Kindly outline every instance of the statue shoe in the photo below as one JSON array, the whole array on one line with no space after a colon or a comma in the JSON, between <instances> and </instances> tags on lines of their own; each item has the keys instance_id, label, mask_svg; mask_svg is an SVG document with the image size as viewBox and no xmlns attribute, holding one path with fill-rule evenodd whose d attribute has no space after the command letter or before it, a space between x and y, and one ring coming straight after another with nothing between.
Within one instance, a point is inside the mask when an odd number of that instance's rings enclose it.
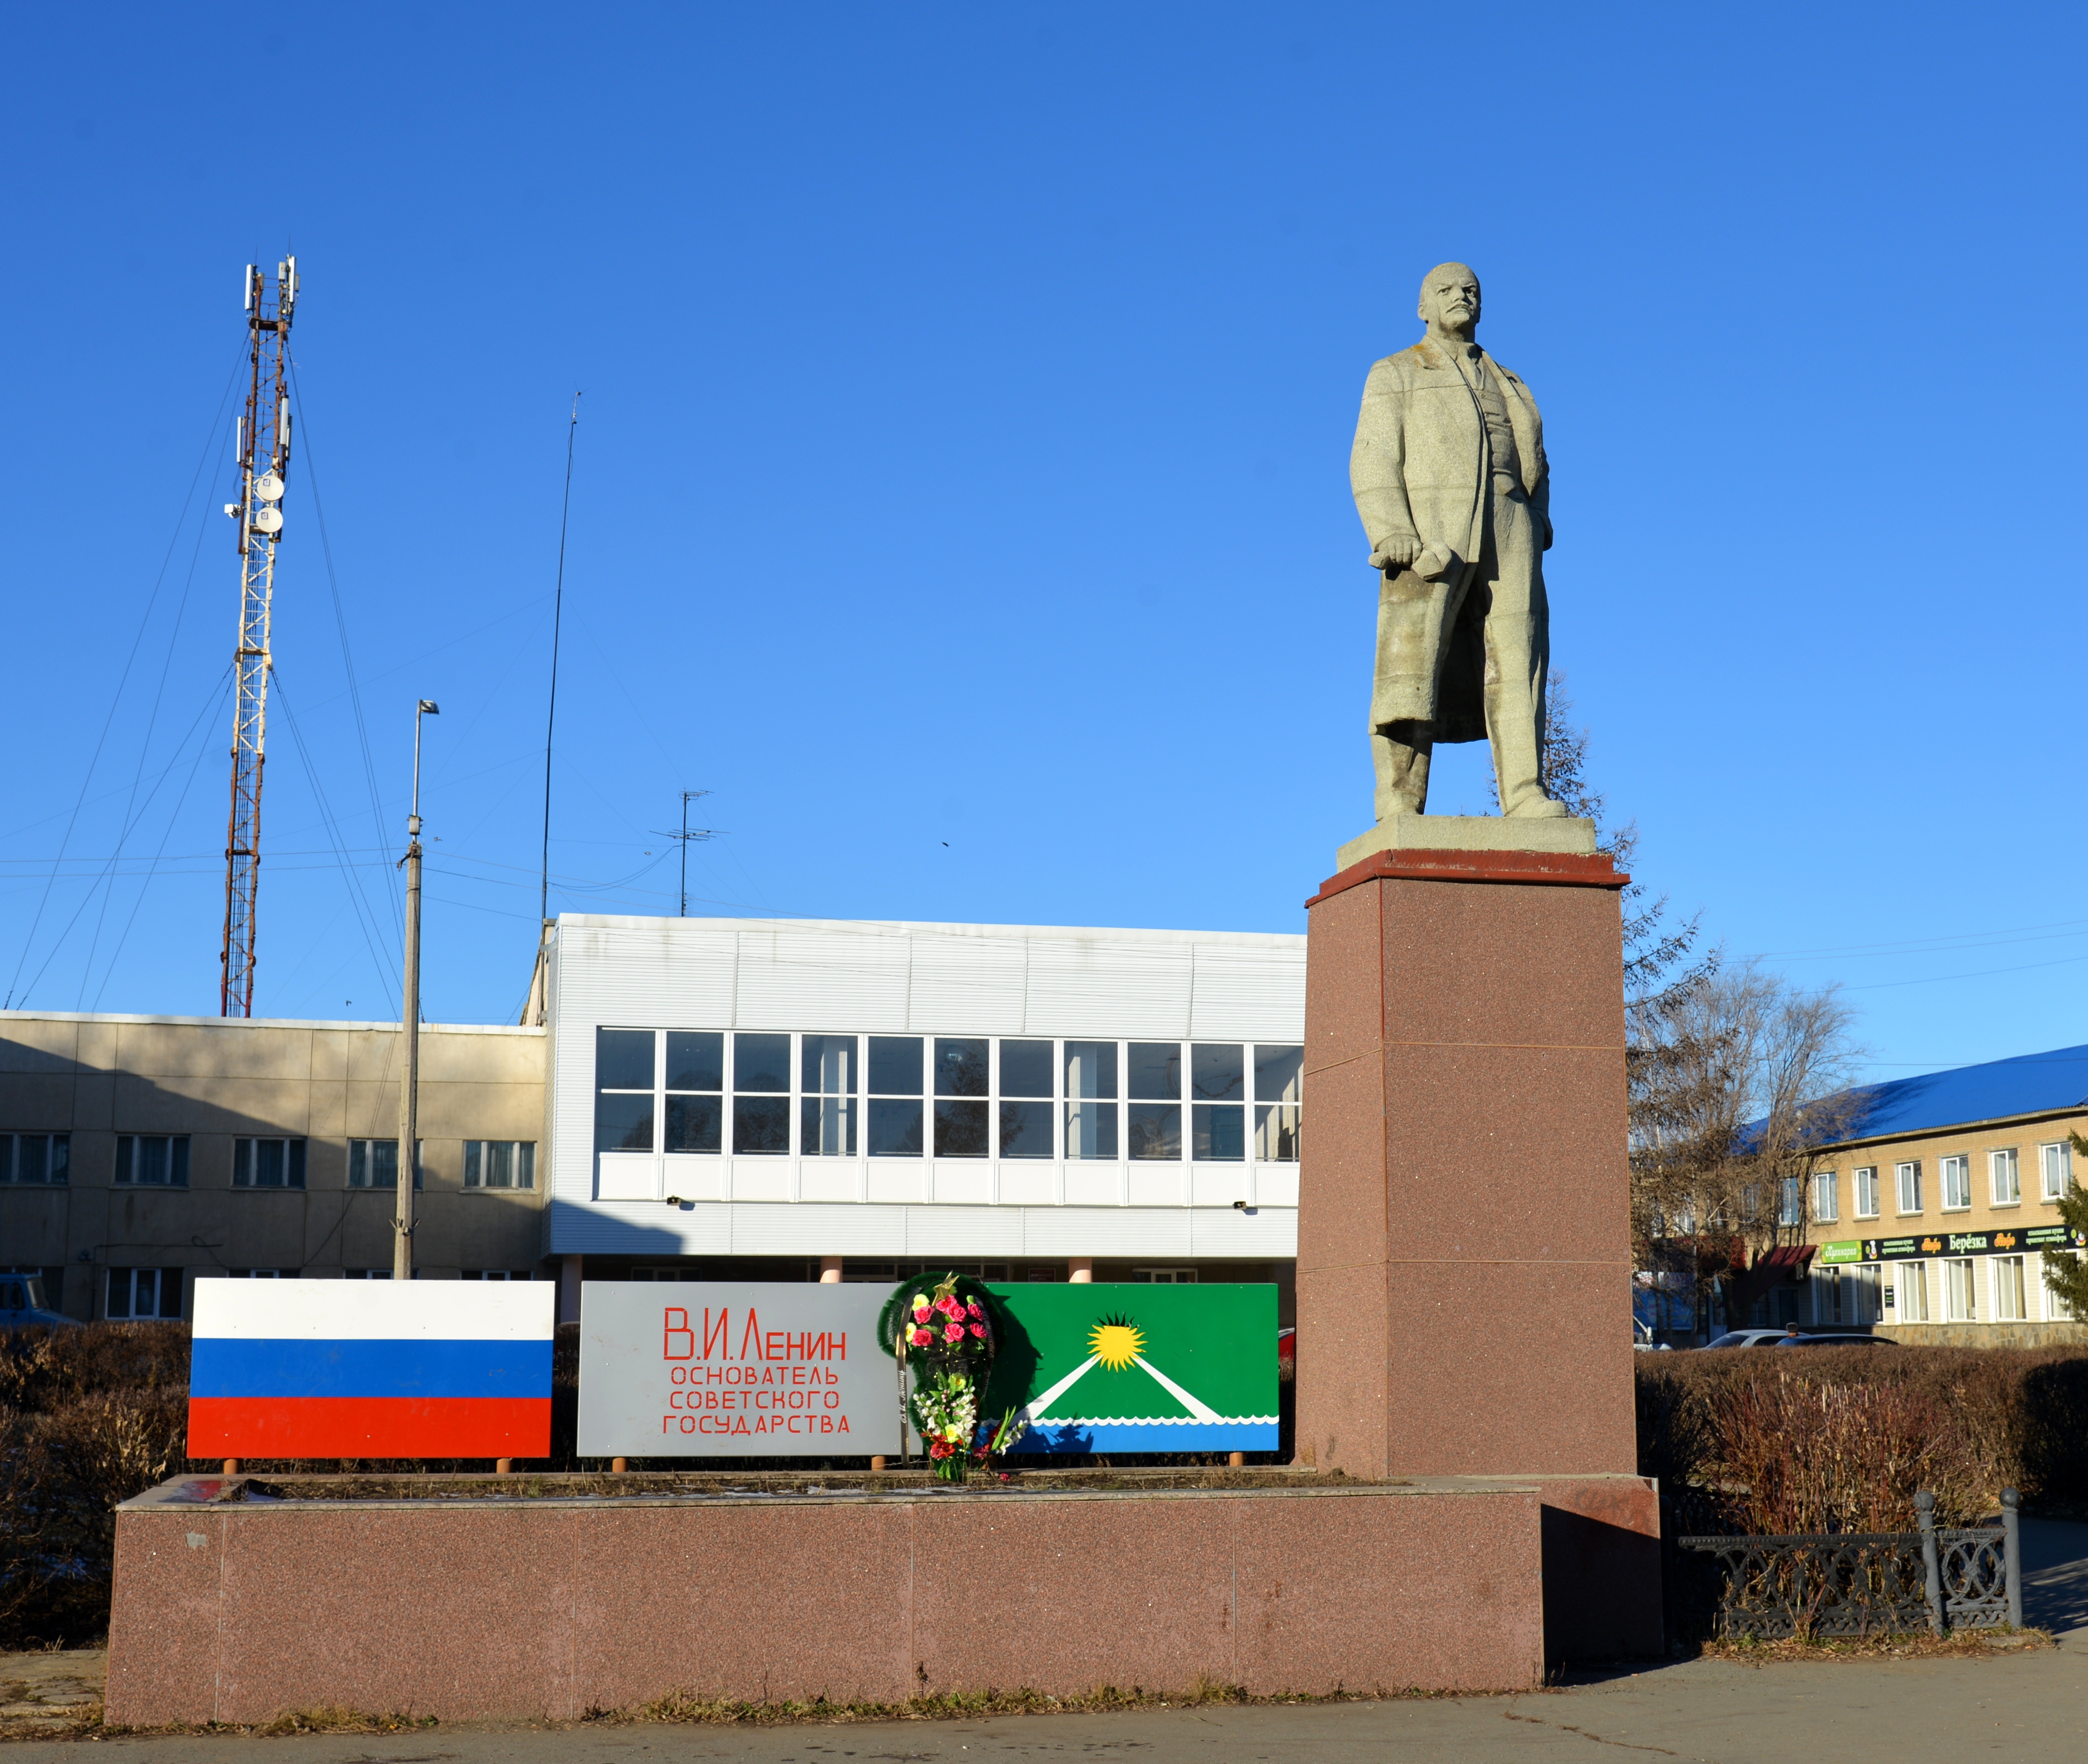
<instances>
[{"instance_id":1,"label":"statue shoe","mask_svg":"<svg viewBox=\"0 0 2088 1764\"><path fill-rule=\"evenodd\" d=\"M1554 818L1568 817L1569 811L1564 804L1545 796L1537 795L1525 798L1505 814L1507 818Z\"/></svg>"}]
</instances>

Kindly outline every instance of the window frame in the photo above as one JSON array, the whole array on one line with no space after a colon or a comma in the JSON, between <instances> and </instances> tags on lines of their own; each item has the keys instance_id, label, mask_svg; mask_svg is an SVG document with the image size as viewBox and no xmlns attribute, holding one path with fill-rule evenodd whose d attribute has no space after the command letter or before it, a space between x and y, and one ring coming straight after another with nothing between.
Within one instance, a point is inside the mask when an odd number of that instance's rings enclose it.
<instances>
[{"instance_id":1,"label":"window frame","mask_svg":"<svg viewBox=\"0 0 2088 1764\"><path fill-rule=\"evenodd\" d=\"M113 1185L186 1190L190 1185L190 1134L121 1133L116 1136L116 1167ZM169 1146L167 1179L156 1182L141 1180L136 1172L143 1160L139 1148L147 1142L164 1142Z\"/></svg>"},{"instance_id":2,"label":"window frame","mask_svg":"<svg viewBox=\"0 0 2088 1764\"><path fill-rule=\"evenodd\" d=\"M1836 1224L1839 1222L1838 1172L1833 1170L1815 1172L1812 1181L1812 1217L1816 1223Z\"/></svg>"},{"instance_id":3,"label":"window frame","mask_svg":"<svg viewBox=\"0 0 2088 1764\"><path fill-rule=\"evenodd\" d=\"M535 1188L537 1141L464 1140L463 1174L460 1186L464 1191L485 1194L534 1193ZM488 1147L502 1147L510 1152L511 1180L505 1184L494 1184L484 1180Z\"/></svg>"},{"instance_id":4,"label":"window frame","mask_svg":"<svg viewBox=\"0 0 2088 1764\"><path fill-rule=\"evenodd\" d=\"M1990 1202L1994 1207L2015 1207L2022 1203L2019 1159L2017 1147L1991 1148L1988 1152ZM2003 1179L2005 1172L2005 1194Z\"/></svg>"},{"instance_id":5,"label":"window frame","mask_svg":"<svg viewBox=\"0 0 2088 1764\"><path fill-rule=\"evenodd\" d=\"M0 1185L52 1187L69 1186L71 1131L11 1131L0 1134ZM42 1173L33 1177L21 1174L24 1141L41 1142Z\"/></svg>"},{"instance_id":6,"label":"window frame","mask_svg":"<svg viewBox=\"0 0 2088 1764\"><path fill-rule=\"evenodd\" d=\"M1894 1167L1897 1216L1919 1216L1923 1211L1922 1190L1922 1160L1896 1161ZM1913 1204L1907 1203L1910 1194Z\"/></svg>"},{"instance_id":7,"label":"window frame","mask_svg":"<svg viewBox=\"0 0 2088 1764\"><path fill-rule=\"evenodd\" d=\"M2070 1140L2039 1143L2040 1200L2042 1204L2056 1204L2073 1186Z\"/></svg>"},{"instance_id":8,"label":"window frame","mask_svg":"<svg viewBox=\"0 0 2088 1764\"><path fill-rule=\"evenodd\" d=\"M1976 1259L1970 1257L1946 1257L1942 1259L1945 1316L1944 1322L1953 1323L1976 1323L1978 1320L1978 1285ZM1959 1312L1961 1296L1962 1301L1962 1313Z\"/></svg>"},{"instance_id":9,"label":"window frame","mask_svg":"<svg viewBox=\"0 0 2088 1764\"><path fill-rule=\"evenodd\" d=\"M1970 1155L1967 1152L1940 1155L1938 1160L1940 1198L1940 1211L1945 1212L1970 1211L1973 1203ZM1959 1198L1953 1199L1953 1190Z\"/></svg>"},{"instance_id":10,"label":"window frame","mask_svg":"<svg viewBox=\"0 0 2088 1764\"><path fill-rule=\"evenodd\" d=\"M1855 1167L1852 1172L1853 1199L1855 1209L1853 1216L1857 1219L1875 1219L1880 1216L1880 1195L1877 1165ZM1868 1193L1868 1206L1864 1205Z\"/></svg>"},{"instance_id":11,"label":"window frame","mask_svg":"<svg viewBox=\"0 0 2088 1764\"><path fill-rule=\"evenodd\" d=\"M233 1138L231 1187L255 1192L305 1192L307 1185L308 1141L305 1137L281 1135L242 1135ZM282 1147L280 1181L263 1184L258 1178L263 1146Z\"/></svg>"},{"instance_id":12,"label":"window frame","mask_svg":"<svg viewBox=\"0 0 2088 1764\"><path fill-rule=\"evenodd\" d=\"M113 1322L176 1321L185 1316L186 1288L185 1269L138 1266L107 1266L101 1292L102 1318ZM148 1273L155 1277L155 1309L148 1315L140 1317L136 1309L136 1275ZM118 1312L112 1303L115 1283L122 1276L128 1288L123 1311ZM166 1289L170 1279L173 1287L174 1308L169 1312L165 1306Z\"/></svg>"},{"instance_id":13,"label":"window frame","mask_svg":"<svg viewBox=\"0 0 2088 1764\"><path fill-rule=\"evenodd\" d=\"M1995 1322L2025 1322L2028 1320L2028 1275L2026 1258L2022 1254L1989 1257L1993 1318ZM2005 1298L2013 1304L2013 1310L2005 1309Z\"/></svg>"},{"instance_id":14,"label":"window frame","mask_svg":"<svg viewBox=\"0 0 2088 1764\"><path fill-rule=\"evenodd\" d=\"M374 1136L350 1138L346 1142L347 1150L344 1179L345 1188L353 1192L396 1192L397 1138L394 1137ZM353 1180L357 1161L357 1147L370 1147L364 1160L373 1167L375 1162L374 1147L388 1144L393 1151L393 1180L382 1184L371 1181L358 1183ZM413 1183L417 1192L425 1188L425 1139L417 1140Z\"/></svg>"}]
</instances>

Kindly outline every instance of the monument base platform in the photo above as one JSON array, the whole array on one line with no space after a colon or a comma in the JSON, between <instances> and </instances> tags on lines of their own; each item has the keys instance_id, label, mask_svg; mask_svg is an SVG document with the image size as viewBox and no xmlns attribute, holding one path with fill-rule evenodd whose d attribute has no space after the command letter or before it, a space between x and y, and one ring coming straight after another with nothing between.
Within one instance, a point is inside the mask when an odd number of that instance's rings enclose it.
<instances>
[{"instance_id":1,"label":"monument base platform","mask_svg":"<svg viewBox=\"0 0 2088 1764\"><path fill-rule=\"evenodd\" d=\"M1585 818L1515 818L1402 814L1377 823L1371 830L1338 848L1337 871L1344 871L1376 852L1397 851L1525 852L1593 856L1597 850L1594 821Z\"/></svg>"},{"instance_id":2,"label":"monument base platform","mask_svg":"<svg viewBox=\"0 0 2088 1764\"><path fill-rule=\"evenodd\" d=\"M242 1480L180 1479L119 1507L106 1714L110 1723L254 1723L317 1705L444 1719L571 1719L684 1692L713 1699L884 1703L991 1689L1080 1696L1105 1686L1168 1692L1210 1681L1264 1694L1531 1689L1542 1683L1554 1548L1547 1499L1530 1480L1447 1479L1347 1486L1280 1471L1242 1472L1239 1487L1187 1487L1158 1471L1148 1489L931 1491L916 1479L828 1474L818 1490L764 1495L762 1476L734 1476L735 1495L639 1494L671 1477L589 1478L488 1477L484 1498L460 1497L448 1478L441 1498L325 1498L327 1478L270 1478L271 1500L245 1501Z\"/></svg>"},{"instance_id":3,"label":"monument base platform","mask_svg":"<svg viewBox=\"0 0 2088 1764\"><path fill-rule=\"evenodd\" d=\"M1631 1652L1658 1651L1658 1502L1636 1470L1619 893L1627 881L1605 856L1569 852L1404 848L1377 851L1329 881L1309 903L1304 1083L1312 1127L1304 1140L1298 1268L1299 1462L1367 1478L1450 1476L1559 1478L1554 1544L1577 1555L1580 1574L1636 1588ZM1562 1492L1585 1478L1619 1480L1594 1506ZM1491 827L1570 829L1573 822L1492 822Z\"/></svg>"}]
</instances>

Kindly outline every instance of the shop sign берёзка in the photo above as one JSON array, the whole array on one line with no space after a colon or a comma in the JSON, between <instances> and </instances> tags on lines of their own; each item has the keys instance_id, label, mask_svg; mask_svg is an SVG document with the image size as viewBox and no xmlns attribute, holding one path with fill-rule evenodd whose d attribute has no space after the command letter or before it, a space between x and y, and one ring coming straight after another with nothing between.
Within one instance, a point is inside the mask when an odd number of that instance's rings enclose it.
<instances>
[{"instance_id":1,"label":"shop sign \u0431\u0435\u0440\u0451\u0437\u043a\u0430","mask_svg":"<svg viewBox=\"0 0 2088 1764\"><path fill-rule=\"evenodd\" d=\"M1936 1231L1894 1237L1833 1241L1818 1245L1817 1261L1822 1266L1917 1259L1936 1256L1958 1257L2082 1249L2082 1234L2056 1224L2028 1226L2008 1226L1977 1232Z\"/></svg>"},{"instance_id":2,"label":"shop sign \u0431\u0435\u0440\u0451\u0437\u043a\u0430","mask_svg":"<svg viewBox=\"0 0 2088 1764\"><path fill-rule=\"evenodd\" d=\"M875 1285L828 1283L583 1282L577 1446L580 1456L864 1456L900 1451L899 1401L892 1360L879 1352L873 1337L885 1289Z\"/></svg>"}]
</instances>

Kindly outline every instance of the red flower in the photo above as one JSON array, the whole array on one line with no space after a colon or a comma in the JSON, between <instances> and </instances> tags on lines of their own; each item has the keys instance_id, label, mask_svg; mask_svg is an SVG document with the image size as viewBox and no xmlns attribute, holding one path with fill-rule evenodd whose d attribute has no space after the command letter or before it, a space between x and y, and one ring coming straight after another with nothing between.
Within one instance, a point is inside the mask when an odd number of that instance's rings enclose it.
<instances>
[{"instance_id":1,"label":"red flower","mask_svg":"<svg viewBox=\"0 0 2088 1764\"><path fill-rule=\"evenodd\" d=\"M965 1335L964 1325L953 1322L946 1325L943 1333L945 1341L952 1343L961 1341Z\"/></svg>"},{"instance_id":2,"label":"red flower","mask_svg":"<svg viewBox=\"0 0 2088 1764\"><path fill-rule=\"evenodd\" d=\"M973 1338L983 1339L986 1331L982 1324L974 1323L969 1326L969 1333Z\"/></svg>"},{"instance_id":3,"label":"red flower","mask_svg":"<svg viewBox=\"0 0 2088 1764\"><path fill-rule=\"evenodd\" d=\"M957 1301L952 1296L946 1295L937 1301L935 1309L947 1316L960 1315L961 1307Z\"/></svg>"},{"instance_id":4,"label":"red flower","mask_svg":"<svg viewBox=\"0 0 2088 1764\"><path fill-rule=\"evenodd\" d=\"M969 1315L974 1318L982 1318L985 1314L978 1300L974 1299L969 1301L966 1309Z\"/></svg>"},{"instance_id":5,"label":"red flower","mask_svg":"<svg viewBox=\"0 0 2088 1764\"><path fill-rule=\"evenodd\" d=\"M938 1439L931 1442L930 1454L932 1459L939 1460L952 1456L954 1447L946 1440Z\"/></svg>"},{"instance_id":6,"label":"red flower","mask_svg":"<svg viewBox=\"0 0 2088 1764\"><path fill-rule=\"evenodd\" d=\"M910 1332L910 1340L912 1346L924 1347L931 1344L934 1338L930 1329L923 1327L915 1329Z\"/></svg>"}]
</instances>

